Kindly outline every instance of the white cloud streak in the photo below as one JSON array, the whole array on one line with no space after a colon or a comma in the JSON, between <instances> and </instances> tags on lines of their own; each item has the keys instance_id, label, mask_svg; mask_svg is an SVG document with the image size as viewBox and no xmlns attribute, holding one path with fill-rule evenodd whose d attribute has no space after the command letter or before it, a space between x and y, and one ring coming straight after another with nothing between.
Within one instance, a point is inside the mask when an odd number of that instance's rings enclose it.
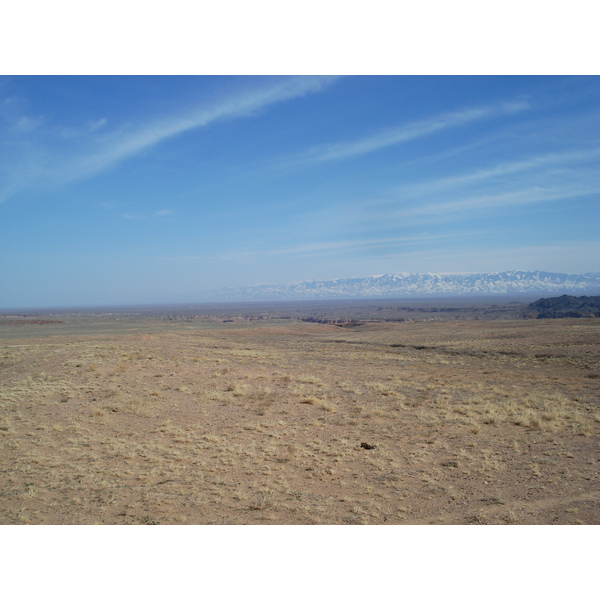
<instances>
[{"instance_id":1,"label":"white cloud streak","mask_svg":"<svg viewBox=\"0 0 600 600\"><path fill-rule=\"evenodd\" d=\"M293 246L281 247L263 250L245 250L229 253L194 256L169 257L172 259L182 261L212 261L216 260L227 261L244 261L250 259L260 259L283 256L320 256L325 254L356 249L395 247L405 244L413 244L426 243L438 240L457 237L465 234L451 234L408 236L385 238L376 238L349 240L334 242L317 242Z\"/></svg>"},{"instance_id":2,"label":"white cloud streak","mask_svg":"<svg viewBox=\"0 0 600 600\"><path fill-rule=\"evenodd\" d=\"M248 117L272 105L320 91L337 79L335 77L290 77L259 89L238 93L209 106L205 106L182 116L180 115L145 123L133 130L125 130L106 133L107 119L102 119L89 125L88 132L92 148L73 157L73 152L59 160L56 149L43 146L36 148L36 155L42 156L44 160L28 166L28 155L24 156L19 163L12 165L0 191L0 203L13 195L36 184L54 184L90 177L184 132L208 126L220 120ZM92 136L99 129L103 134L99 139ZM27 122L25 127L29 132L33 123Z\"/></svg>"},{"instance_id":3,"label":"white cloud streak","mask_svg":"<svg viewBox=\"0 0 600 600\"><path fill-rule=\"evenodd\" d=\"M173 210L169 209L164 209L156 211L149 213L127 213L123 214L123 219L134 220L162 220L173 215L174 214Z\"/></svg>"},{"instance_id":4,"label":"white cloud streak","mask_svg":"<svg viewBox=\"0 0 600 600\"><path fill-rule=\"evenodd\" d=\"M595 149L588 151L580 151L552 153L518 161L507 162L469 174L438 179L434 181L399 187L400 192L413 195L422 195L444 191L460 186L465 186L495 178L533 170L539 171L541 167L552 165L558 165L562 166L571 164L575 162L582 163L597 159L600 155L600 149Z\"/></svg>"},{"instance_id":5,"label":"white cloud streak","mask_svg":"<svg viewBox=\"0 0 600 600\"><path fill-rule=\"evenodd\" d=\"M600 242L590 241L568 240L551 244L537 244L513 246L502 245L491 249L488 244L472 245L468 248L460 247L449 247L442 250L429 248L397 252L387 255L379 255L375 258L368 257L354 261L355 265L373 265L370 269L386 268L388 272L394 272L398 264L402 264L405 271L416 272L498 272L510 270L544 270L552 272L597 272L597 258L600 254Z\"/></svg>"},{"instance_id":6,"label":"white cloud streak","mask_svg":"<svg viewBox=\"0 0 600 600\"><path fill-rule=\"evenodd\" d=\"M472 218L492 211L500 213L522 206L565 201L600 193L600 178L595 164L600 154L600 148L581 151L559 152L529 157L519 161L505 162L467 174L439 179L433 181L401 186L391 190L388 197L369 198L324 208L313 220L319 222L327 222L334 220L347 226L356 226L362 231L387 229L391 226L405 227L426 223L439 223L464 217Z\"/></svg>"},{"instance_id":7,"label":"white cloud streak","mask_svg":"<svg viewBox=\"0 0 600 600\"><path fill-rule=\"evenodd\" d=\"M238 94L218 104L185 115L157 121L140 127L137 131L116 136L103 150L89 155L69 166L69 172L62 173L66 180L84 177L97 173L156 145L165 140L181 134L187 131L207 126L217 121L227 119L245 117L271 105L308 94L320 91L335 79L324 77L300 77L286 80L256 91Z\"/></svg>"},{"instance_id":8,"label":"white cloud streak","mask_svg":"<svg viewBox=\"0 0 600 600\"><path fill-rule=\"evenodd\" d=\"M528 109L530 105L524 101L504 104L498 106L474 108L456 112L443 114L429 119L408 124L400 127L389 129L361 139L348 142L321 145L313 148L291 159L289 163L311 163L345 159L370 153L391 146L411 141L449 128L458 127L487 118L507 114L513 114Z\"/></svg>"},{"instance_id":9,"label":"white cloud streak","mask_svg":"<svg viewBox=\"0 0 600 600\"><path fill-rule=\"evenodd\" d=\"M546 188L539 186L505 193L486 195L481 195L454 201L414 206L406 209L399 210L392 212L395 218L427 217L447 215L492 209L502 210L506 208L561 200L600 193L600 186L582 186L556 187Z\"/></svg>"},{"instance_id":10,"label":"white cloud streak","mask_svg":"<svg viewBox=\"0 0 600 600\"><path fill-rule=\"evenodd\" d=\"M97 130L107 125L108 120L105 118L101 118L101 119L89 123L89 131L92 132Z\"/></svg>"}]
</instances>

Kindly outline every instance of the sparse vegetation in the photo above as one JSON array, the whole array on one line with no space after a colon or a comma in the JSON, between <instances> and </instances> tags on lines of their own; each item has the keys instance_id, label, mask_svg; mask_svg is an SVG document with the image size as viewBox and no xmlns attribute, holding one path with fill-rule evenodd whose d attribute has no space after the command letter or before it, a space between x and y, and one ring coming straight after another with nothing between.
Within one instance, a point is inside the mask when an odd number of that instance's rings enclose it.
<instances>
[{"instance_id":1,"label":"sparse vegetation","mask_svg":"<svg viewBox=\"0 0 600 600\"><path fill-rule=\"evenodd\" d=\"M0 390L0 519L2 523L119 523L123 524L226 523L326 523L355 524L440 523L507 524L532 523L600 523L598 473L600 421L597 403L600 380L600 322L596 319L559 320L372 323L347 327L325 323L277 319L224 323L199 320L193 327L186 321L148 321L152 336L128 328L127 321L112 322L112 332L99 336L79 334L70 324L51 324L53 335L28 335L26 327L5 328L0 350L1 381Z\"/></svg>"}]
</instances>

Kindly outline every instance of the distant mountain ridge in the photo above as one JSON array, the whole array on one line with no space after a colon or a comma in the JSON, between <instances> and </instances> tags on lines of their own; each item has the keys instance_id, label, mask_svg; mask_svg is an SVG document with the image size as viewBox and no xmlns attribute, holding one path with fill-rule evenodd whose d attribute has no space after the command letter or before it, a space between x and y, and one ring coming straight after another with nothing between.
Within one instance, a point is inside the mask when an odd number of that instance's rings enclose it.
<instances>
[{"instance_id":1,"label":"distant mountain ridge","mask_svg":"<svg viewBox=\"0 0 600 600\"><path fill-rule=\"evenodd\" d=\"M308 281L296 283L276 285L263 284L238 288L227 288L220 294L224 299L233 301L246 300L291 300L410 297L484 295L534 293L600 293L600 273L572 274L537 271L508 271L495 273L472 273L468 274L448 273L401 273L321 281Z\"/></svg>"}]
</instances>

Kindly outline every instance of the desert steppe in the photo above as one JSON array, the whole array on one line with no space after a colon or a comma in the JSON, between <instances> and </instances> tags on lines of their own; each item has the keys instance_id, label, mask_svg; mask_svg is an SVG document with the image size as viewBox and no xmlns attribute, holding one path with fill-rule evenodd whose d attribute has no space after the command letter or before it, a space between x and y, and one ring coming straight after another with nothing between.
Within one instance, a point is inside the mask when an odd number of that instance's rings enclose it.
<instances>
[{"instance_id":1,"label":"desert steppe","mask_svg":"<svg viewBox=\"0 0 600 600\"><path fill-rule=\"evenodd\" d=\"M323 310L314 318L265 313L227 318L223 311L212 314L107 313L4 315L0 319L0 524L600 524L600 319L518 319L509 310L486 309L474 319L455 312L384 310L364 321ZM401 315L390 321L390 311Z\"/></svg>"}]
</instances>

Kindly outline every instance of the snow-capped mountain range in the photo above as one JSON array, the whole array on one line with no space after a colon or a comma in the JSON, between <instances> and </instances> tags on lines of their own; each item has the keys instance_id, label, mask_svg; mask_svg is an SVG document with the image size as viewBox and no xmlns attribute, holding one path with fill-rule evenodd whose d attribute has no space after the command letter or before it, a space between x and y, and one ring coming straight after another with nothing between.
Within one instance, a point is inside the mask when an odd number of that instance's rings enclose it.
<instances>
[{"instance_id":1,"label":"snow-capped mountain range","mask_svg":"<svg viewBox=\"0 0 600 600\"><path fill-rule=\"evenodd\" d=\"M221 299L234 301L255 300L289 300L410 297L445 296L469 296L503 294L531 294L600 293L600 273L571 274L536 271L508 271L496 273L473 273L469 274L449 273L400 273L321 281L310 281L278 285L263 284L239 288L227 288L220 293Z\"/></svg>"}]
</instances>

